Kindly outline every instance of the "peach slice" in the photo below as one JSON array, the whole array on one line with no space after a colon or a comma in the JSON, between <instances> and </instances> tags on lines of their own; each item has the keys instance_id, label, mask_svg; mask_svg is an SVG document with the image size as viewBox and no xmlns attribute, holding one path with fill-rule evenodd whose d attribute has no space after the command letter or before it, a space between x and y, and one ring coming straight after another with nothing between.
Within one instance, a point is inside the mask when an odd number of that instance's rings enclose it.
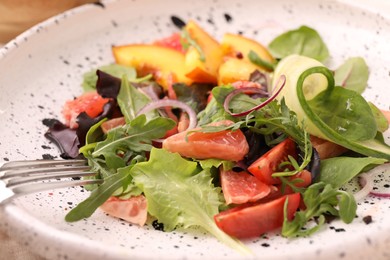
<instances>
[{"instance_id":1,"label":"peach slice","mask_svg":"<svg viewBox=\"0 0 390 260\"><path fill-rule=\"evenodd\" d=\"M188 35L199 47L204 55L203 58L199 51L193 46L190 46L185 56L185 75L191 79L195 82L212 83L217 83L218 69L222 61L223 53L220 44L216 40L200 27L193 21L189 21L184 29L188 34Z\"/></svg>"},{"instance_id":2,"label":"peach slice","mask_svg":"<svg viewBox=\"0 0 390 260\"><path fill-rule=\"evenodd\" d=\"M116 62L117 63L122 65L135 67L139 76L143 76L152 73L158 83L166 89L168 89L169 84L176 82L181 82L187 84L191 84L191 80L185 76L185 72L184 68L185 64L185 57L183 53L174 49L162 46L142 44L130 44L132 45L116 46L112 47L113 54Z\"/></svg>"},{"instance_id":3,"label":"peach slice","mask_svg":"<svg viewBox=\"0 0 390 260\"><path fill-rule=\"evenodd\" d=\"M241 35L232 34L227 32L222 38L221 45L225 55L228 56L237 57L237 53L240 57L242 54L242 59L250 62L248 55L251 50L255 52L261 59L270 63L273 63L275 60L266 48L258 42L254 40L245 37ZM256 66L263 70L267 69L260 66Z\"/></svg>"},{"instance_id":4,"label":"peach slice","mask_svg":"<svg viewBox=\"0 0 390 260\"><path fill-rule=\"evenodd\" d=\"M231 83L242 80L249 80L250 76L251 73L259 69L256 65L248 61L241 59L231 57L227 57L224 63L222 63L219 69L218 78L218 84L221 85Z\"/></svg>"}]
</instances>

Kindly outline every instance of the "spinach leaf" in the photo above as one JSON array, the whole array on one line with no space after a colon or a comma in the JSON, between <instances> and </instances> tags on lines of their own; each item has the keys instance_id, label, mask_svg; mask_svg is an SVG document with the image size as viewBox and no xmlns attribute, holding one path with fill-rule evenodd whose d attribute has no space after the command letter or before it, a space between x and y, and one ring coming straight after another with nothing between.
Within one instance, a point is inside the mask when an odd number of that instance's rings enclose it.
<instances>
[{"instance_id":1,"label":"spinach leaf","mask_svg":"<svg viewBox=\"0 0 390 260\"><path fill-rule=\"evenodd\" d=\"M368 102L375 119L378 131L383 133L384 132L389 128L389 123L385 116L384 115L373 103L369 102Z\"/></svg>"},{"instance_id":2,"label":"spinach leaf","mask_svg":"<svg viewBox=\"0 0 390 260\"><path fill-rule=\"evenodd\" d=\"M368 157L359 158L355 157L336 157L327 159L321 161L320 172L317 181L323 182L331 185L335 188L339 188L348 182L360 173L368 170L374 167L383 164L388 160L378 158Z\"/></svg>"},{"instance_id":3,"label":"spinach leaf","mask_svg":"<svg viewBox=\"0 0 390 260\"><path fill-rule=\"evenodd\" d=\"M305 26L301 26L300 28L286 32L275 38L268 46L270 51L273 56L280 59L285 57L291 54L297 54L313 58L319 61L323 61L327 59L329 55L327 47L323 41L318 33L313 29L309 27Z\"/></svg>"},{"instance_id":4,"label":"spinach leaf","mask_svg":"<svg viewBox=\"0 0 390 260\"><path fill-rule=\"evenodd\" d=\"M121 85L119 93L117 97L117 101L122 113L124 116L127 123L131 121L137 116L137 112L143 108L146 105L152 101L147 96L142 93L134 86L130 83L126 77L122 77ZM157 112L154 110L146 113L147 118L152 118L158 116Z\"/></svg>"},{"instance_id":5,"label":"spinach leaf","mask_svg":"<svg viewBox=\"0 0 390 260\"><path fill-rule=\"evenodd\" d=\"M372 139L376 136L377 130L375 119L367 102L361 95L354 91L339 87L334 87L332 91L323 91L314 98L308 101L308 103L314 113L316 113L323 122L340 135L348 140L359 141Z\"/></svg>"},{"instance_id":6,"label":"spinach leaf","mask_svg":"<svg viewBox=\"0 0 390 260\"><path fill-rule=\"evenodd\" d=\"M83 75L83 80L84 78L82 85L84 92L92 91L96 90L96 83L98 79L98 76L97 76L95 71L100 70L111 75L112 76L120 78L125 75L128 80L132 80L136 79L136 72L134 68L126 66L124 66L116 64L112 64L108 65L102 66L96 69L94 69L88 72Z\"/></svg>"},{"instance_id":7,"label":"spinach leaf","mask_svg":"<svg viewBox=\"0 0 390 260\"><path fill-rule=\"evenodd\" d=\"M348 59L345 63L335 70L334 75L335 83L337 86L341 86L355 91L361 94L366 88L369 75L368 67L365 62L363 58L359 57L354 57Z\"/></svg>"}]
</instances>

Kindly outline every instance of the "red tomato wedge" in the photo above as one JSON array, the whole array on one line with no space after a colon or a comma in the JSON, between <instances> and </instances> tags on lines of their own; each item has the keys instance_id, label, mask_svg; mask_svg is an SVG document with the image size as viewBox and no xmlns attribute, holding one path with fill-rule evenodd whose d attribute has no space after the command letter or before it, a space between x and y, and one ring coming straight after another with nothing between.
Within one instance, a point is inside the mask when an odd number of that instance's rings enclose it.
<instances>
[{"instance_id":1,"label":"red tomato wedge","mask_svg":"<svg viewBox=\"0 0 390 260\"><path fill-rule=\"evenodd\" d=\"M103 211L112 216L122 219L131 223L136 224L142 226L146 223L147 217L147 199L142 195L138 195L140 196L135 196L130 198L126 200L123 200L113 196L111 197L103 204L100 207Z\"/></svg>"},{"instance_id":2,"label":"red tomato wedge","mask_svg":"<svg viewBox=\"0 0 390 260\"><path fill-rule=\"evenodd\" d=\"M77 128L78 126L76 121L77 117L80 113L85 112L89 117L93 118L97 116L103 112L103 108L105 104L110 100L102 97L96 92L87 92L73 100L67 101L64 106L62 112L65 120L65 124L71 128Z\"/></svg>"},{"instance_id":3,"label":"red tomato wedge","mask_svg":"<svg viewBox=\"0 0 390 260\"><path fill-rule=\"evenodd\" d=\"M248 202L254 202L268 195L271 190L270 186L263 183L253 176L244 171L238 172L221 170L220 174L221 182L222 189L225 200L227 204L242 204Z\"/></svg>"},{"instance_id":4,"label":"red tomato wedge","mask_svg":"<svg viewBox=\"0 0 390 260\"><path fill-rule=\"evenodd\" d=\"M280 184L281 182L279 178L272 177L272 174L279 171L283 171L285 169L278 169L279 165L283 162L288 161L288 155L293 156L296 160L297 156L296 146L293 140L288 138L283 141L274 147L254 162L248 167L248 171L255 176L261 181L267 184Z\"/></svg>"},{"instance_id":5,"label":"red tomato wedge","mask_svg":"<svg viewBox=\"0 0 390 260\"><path fill-rule=\"evenodd\" d=\"M179 33L173 33L172 35L162 39L158 40L153 43L155 45L172 48L183 53L185 53L185 51L181 43L181 37Z\"/></svg>"},{"instance_id":6,"label":"red tomato wedge","mask_svg":"<svg viewBox=\"0 0 390 260\"><path fill-rule=\"evenodd\" d=\"M239 130L232 131L228 130L209 133L196 132L188 133L187 130L171 136L164 140L163 144L163 148L171 152L176 152L184 157L200 159L205 159L214 158L223 160L236 161L242 160L249 150L249 146L243 133ZM224 120L210 125L218 125L222 124L227 125L232 124L232 121ZM197 130L196 128L189 131Z\"/></svg>"},{"instance_id":7,"label":"red tomato wedge","mask_svg":"<svg viewBox=\"0 0 390 260\"><path fill-rule=\"evenodd\" d=\"M214 216L214 220L219 228L229 235L243 239L256 237L281 227L284 219L284 204L287 198L288 199L287 210L287 217L289 220L293 219L295 213L299 206L300 200L300 193L295 193L293 194L284 196L269 202L247 206L239 206L220 213Z\"/></svg>"}]
</instances>

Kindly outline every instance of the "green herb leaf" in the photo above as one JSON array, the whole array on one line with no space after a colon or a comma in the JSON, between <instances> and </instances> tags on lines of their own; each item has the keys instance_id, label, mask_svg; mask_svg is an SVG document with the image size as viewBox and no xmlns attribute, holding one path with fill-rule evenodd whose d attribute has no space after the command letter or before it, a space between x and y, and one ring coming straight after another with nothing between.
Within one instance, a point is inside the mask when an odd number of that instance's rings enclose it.
<instances>
[{"instance_id":1,"label":"green herb leaf","mask_svg":"<svg viewBox=\"0 0 390 260\"><path fill-rule=\"evenodd\" d=\"M98 79L98 78L95 71L100 70L111 75L115 77L122 78L124 75L128 80L132 81L136 79L136 72L134 68L126 66L124 66L116 64L112 64L108 65L102 66L96 69L94 69L84 74L83 77L84 79L82 85L84 92L92 91L96 90L96 83Z\"/></svg>"},{"instance_id":2,"label":"green herb leaf","mask_svg":"<svg viewBox=\"0 0 390 260\"><path fill-rule=\"evenodd\" d=\"M305 26L301 26L300 28L286 32L275 38L269 45L269 50L273 56L280 59L286 57L291 54L297 54L313 58L319 61L323 61L327 59L329 55L328 50L325 44L318 33L313 29L309 27Z\"/></svg>"},{"instance_id":3,"label":"green herb leaf","mask_svg":"<svg viewBox=\"0 0 390 260\"><path fill-rule=\"evenodd\" d=\"M132 166L125 167L127 168L118 169L118 173L112 175L106 178L105 178L104 182L91 192L90 196L87 199L80 203L67 214L65 218L66 222L74 222L86 218L90 217L96 210L100 206L118 189L121 187L126 187L130 183L132 179L130 173L129 175L129 170Z\"/></svg>"},{"instance_id":4,"label":"green herb leaf","mask_svg":"<svg viewBox=\"0 0 390 260\"><path fill-rule=\"evenodd\" d=\"M357 205L353 195L349 193L343 191L339 191L339 198L340 196L339 203L339 215L342 220L347 224L352 222L355 217L356 212L357 208Z\"/></svg>"},{"instance_id":5,"label":"green herb leaf","mask_svg":"<svg viewBox=\"0 0 390 260\"><path fill-rule=\"evenodd\" d=\"M255 52L251 50L248 55L249 60L256 65L257 65L266 69L270 71L273 71L275 67L275 64L271 63L260 58Z\"/></svg>"},{"instance_id":6,"label":"green herb leaf","mask_svg":"<svg viewBox=\"0 0 390 260\"><path fill-rule=\"evenodd\" d=\"M175 122L168 118L157 117L147 121L145 115L140 115L134 119L128 124L122 127L116 128L108 132L107 137L104 141L98 143L95 148L94 152L92 153L93 157L104 156L108 167L114 169L126 166L126 161L124 161L121 152L140 153L148 151L152 148L151 143L153 139L157 139L163 137L167 131L171 129L175 126Z\"/></svg>"},{"instance_id":7,"label":"green herb leaf","mask_svg":"<svg viewBox=\"0 0 390 260\"><path fill-rule=\"evenodd\" d=\"M121 85L119 93L117 97L117 101L122 113L124 116L127 123L133 120L137 116L137 112L152 101L145 95L139 91L130 83L126 77L122 77ZM158 113L154 110L147 113L146 115L148 119L158 116Z\"/></svg>"},{"instance_id":8,"label":"green herb leaf","mask_svg":"<svg viewBox=\"0 0 390 260\"><path fill-rule=\"evenodd\" d=\"M199 54L200 61L205 62L206 60L206 56L199 44L195 41L197 40L191 38L187 30L186 29L182 29L180 36L181 36L182 42L181 40L183 48L186 50L191 46L196 49L196 50Z\"/></svg>"},{"instance_id":9,"label":"green herb leaf","mask_svg":"<svg viewBox=\"0 0 390 260\"><path fill-rule=\"evenodd\" d=\"M363 58L359 57L348 58L348 60L338 68L334 72L335 83L337 86L341 86L351 90L353 90L361 94L366 88L369 75L368 67L365 62Z\"/></svg>"},{"instance_id":10,"label":"green herb leaf","mask_svg":"<svg viewBox=\"0 0 390 260\"><path fill-rule=\"evenodd\" d=\"M332 185L335 188L339 188L351 180L360 173L368 170L374 167L383 164L388 160L378 158L368 157L357 158L353 157L336 157L327 159L321 161L320 172L318 177L318 181Z\"/></svg>"},{"instance_id":11,"label":"green herb leaf","mask_svg":"<svg viewBox=\"0 0 390 260\"><path fill-rule=\"evenodd\" d=\"M212 88L212 85L208 84L195 83L191 84L191 87L189 87L185 84L181 83L177 83L173 85L173 88L178 98L178 100L183 102L187 104L194 109L195 112L198 113L203 110L206 106L208 101L208 97L210 92Z\"/></svg>"},{"instance_id":12,"label":"green herb leaf","mask_svg":"<svg viewBox=\"0 0 390 260\"><path fill-rule=\"evenodd\" d=\"M287 217L287 205L284 206L284 215L285 217L282 229L282 235L286 237L307 236L319 230L325 222L325 215L329 215L340 216L345 223L350 223L356 214L357 205L352 195L334 188L329 184L318 182L320 183L315 183L308 187L304 193L302 194L306 209L296 213L292 221L288 221ZM309 227L306 226L309 220L314 218L317 218L317 224Z\"/></svg>"}]
</instances>

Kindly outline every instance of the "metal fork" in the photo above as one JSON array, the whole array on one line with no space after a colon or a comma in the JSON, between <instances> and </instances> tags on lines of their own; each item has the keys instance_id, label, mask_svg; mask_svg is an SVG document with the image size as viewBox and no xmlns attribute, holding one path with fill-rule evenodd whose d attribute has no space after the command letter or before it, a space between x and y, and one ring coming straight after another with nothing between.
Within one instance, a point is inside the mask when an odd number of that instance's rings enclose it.
<instances>
[{"instance_id":1,"label":"metal fork","mask_svg":"<svg viewBox=\"0 0 390 260\"><path fill-rule=\"evenodd\" d=\"M92 176L97 173L90 171L90 167L87 164L86 160L80 159L76 159L74 160L34 160L5 162L0 168L0 204L4 204L16 197L42 191L74 186L78 186L90 184L98 184L103 182L103 180L97 179L90 179L84 180L80 179L66 180L61 180L64 178L71 178L87 176Z\"/></svg>"}]
</instances>

